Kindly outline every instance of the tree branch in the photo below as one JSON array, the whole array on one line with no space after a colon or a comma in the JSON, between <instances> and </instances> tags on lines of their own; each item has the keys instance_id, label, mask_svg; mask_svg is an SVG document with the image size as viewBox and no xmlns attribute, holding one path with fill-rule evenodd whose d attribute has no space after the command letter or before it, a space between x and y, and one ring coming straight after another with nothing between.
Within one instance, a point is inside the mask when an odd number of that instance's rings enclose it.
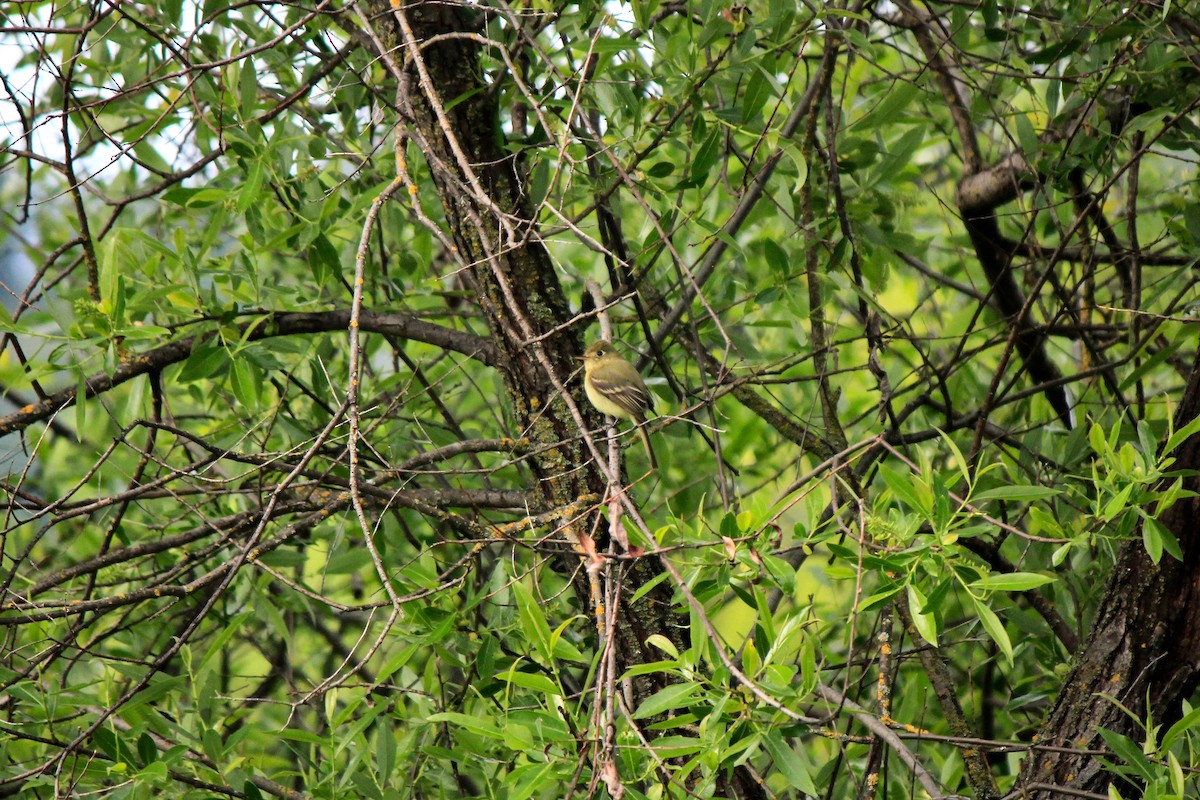
<instances>
[{"instance_id":1,"label":"tree branch","mask_svg":"<svg viewBox=\"0 0 1200 800\"><path fill-rule=\"evenodd\" d=\"M463 354L492 366L498 363L496 348L484 338L423 321L411 315L394 312L364 312L360 320L360 329L393 337L413 339ZM111 373L97 373L84 380L84 400L98 396L128 381L186 360L198 345L214 340L215 334L211 332L169 343L145 352L132 355ZM346 329L350 321L350 309L341 309L327 312L274 312L239 326L244 341L255 341L274 337L329 332ZM73 405L79 400L77 387L72 387L55 393L0 419L0 435L22 430Z\"/></svg>"}]
</instances>

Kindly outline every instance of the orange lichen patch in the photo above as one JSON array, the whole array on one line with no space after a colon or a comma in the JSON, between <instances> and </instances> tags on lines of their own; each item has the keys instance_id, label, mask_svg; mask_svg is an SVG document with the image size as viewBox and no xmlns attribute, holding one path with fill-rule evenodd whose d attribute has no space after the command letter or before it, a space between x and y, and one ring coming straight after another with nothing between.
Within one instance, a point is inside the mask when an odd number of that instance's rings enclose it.
<instances>
[{"instance_id":1,"label":"orange lichen patch","mask_svg":"<svg viewBox=\"0 0 1200 800\"><path fill-rule=\"evenodd\" d=\"M890 726L899 728L913 734L922 735L929 734L930 731L908 723L903 723L889 715L880 718L882 722Z\"/></svg>"}]
</instances>

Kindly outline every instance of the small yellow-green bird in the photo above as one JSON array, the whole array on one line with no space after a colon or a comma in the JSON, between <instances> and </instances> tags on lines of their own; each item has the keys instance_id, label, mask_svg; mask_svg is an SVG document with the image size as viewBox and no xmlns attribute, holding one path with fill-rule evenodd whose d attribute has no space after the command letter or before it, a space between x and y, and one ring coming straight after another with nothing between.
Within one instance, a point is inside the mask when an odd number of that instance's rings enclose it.
<instances>
[{"instance_id":1,"label":"small yellow-green bird","mask_svg":"<svg viewBox=\"0 0 1200 800\"><path fill-rule=\"evenodd\" d=\"M615 350L611 342L601 340L591 343L581 358L584 368L584 386L587 397L596 409L609 416L632 420L646 451L651 469L657 469L656 460L644 426L646 413L653 410L653 398L635 367Z\"/></svg>"}]
</instances>

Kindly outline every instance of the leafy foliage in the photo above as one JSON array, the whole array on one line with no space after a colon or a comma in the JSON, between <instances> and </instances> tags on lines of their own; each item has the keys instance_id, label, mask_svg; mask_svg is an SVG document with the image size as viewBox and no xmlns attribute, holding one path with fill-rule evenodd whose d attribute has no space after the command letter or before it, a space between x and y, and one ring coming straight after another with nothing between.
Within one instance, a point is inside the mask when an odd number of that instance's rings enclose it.
<instances>
[{"instance_id":1,"label":"leafy foliage","mask_svg":"<svg viewBox=\"0 0 1200 800\"><path fill-rule=\"evenodd\" d=\"M1192 419L1176 420L1195 361L1199 30L1180 4L852 3L412 4L7 4L0 8L5 286L0 382L6 393L0 617L0 788L22 796L205 797L819 797L1000 796L1017 789L1025 757L1096 617L1119 559L1131 546L1165 569L1188 563L1191 544L1166 513L1196 497ZM600 316L643 368L663 416L651 424L662 468L649 477L635 448L618 474L604 471L605 431L555 389L533 396L522 381L565 387L584 410L577 377L555 359L514 361L560 336L579 346ZM1168 798L1195 794L1195 685L1182 680L1179 699L1154 708L1111 694L1125 723L1065 749L1101 752L1115 793ZM435 94L443 134L497 145L523 196L488 195L440 157L411 100ZM539 284L571 313L537 305L526 337L512 299L479 290L509 253L546 252ZM478 61L481 85L457 97L422 81L423 60L450 42ZM415 47L392 46L404 25L444 13L471 24ZM610 488L550 500L555 479L579 473ZM470 237L499 236L501 255L469 261ZM579 423L568 438L543 422L558 413ZM494 110L495 126L461 125L480 106ZM618 609L658 609L672 624Z\"/></svg>"}]
</instances>

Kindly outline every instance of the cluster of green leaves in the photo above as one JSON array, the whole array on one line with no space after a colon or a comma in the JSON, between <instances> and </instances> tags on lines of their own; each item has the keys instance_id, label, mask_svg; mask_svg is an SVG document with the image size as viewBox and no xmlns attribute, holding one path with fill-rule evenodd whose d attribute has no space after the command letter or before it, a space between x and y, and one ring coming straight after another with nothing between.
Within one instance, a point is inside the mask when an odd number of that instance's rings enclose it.
<instances>
[{"instance_id":1,"label":"cluster of green leaves","mask_svg":"<svg viewBox=\"0 0 1200 800\"><path fill-rule=\"evenodd\" d=\"M481 51L508 145L526 175L558 277L575 304L589 278L611 285L594 204L614 210L652 317L690 285L689 269L717 242L728 249L689 317L690 331L795 422L824 431L811 343L814 314L826 324L834 405L849 443L868 441L896 419L894 449L860 474L864 497L852 498L840 472L865 462L825 466L707 381L682 347L668 344L668 361L699 401L713 400L727 501L715 502L721 461L683 424L657 431L666 469L644 499L655 535L641 546L669 549L698 608L676 587L692 643L682 651L660 633L645 642L653 657L622 678L661 677L666 685L614 719L616 767L631 797L706 796L735 765L751 764L778 795L848 795L873 762L873 745L785 714L823 715L822 683L875 711L878 673L893 687L892 719L949 735L914 649L937 647L970 714L990 717L996 740L1025 739L1044 713L1068 654L1024 594L1040 593L1081 635L1118 546L1138 537L1156 561L1181 552L1157 515L1183 494L1169 454L1195 427L1169 432L1170 404L1194 331L1171 318L1154 328L1106 313L1111 334L1080 345L1111 363L1114 385L1076 383L1080 425L1068 433L1034 391L1003 352L1010 329L979 301L988 289L948 203L962 169L955 126L909 31L884 17L774 2L690 4L685 15L650 1L619 9L590 2L526 6L523 34L500 7L488 10L487 36L521 58ZM271 313L346 308L366 209L395 176L393 100L386 65L348 42L337 20L292 6L166 3L124 10L71 61L87 9L34 2L0 11L0 38L28 20L63 30L24 50L13 76L42 75L29 117L44 131L65 106L95 243L97 283L53 253L78 235L66 180L50 166L31 163L30 191L44 207L28 252L50 277L1 327L23 346L0 359L0 382L18 398L78 386L191 336L199 342L184 361L135 379L26 432L30 474L11 476L2 572L8 595L69 604L195 581L227 562L258 520L218 536L205 525L276 501L297 505L263 527L268 539L346 484L345 426L336 429L288 492L274 492L342 403L349 373L344 332L254 338ZM78 791L130 797L211 797L210 785L251 798L288 788L312 797L554 797L589 784L579 765L600 751L596 682L606 655L554 552L540 537L479 547L436 516L382 504L372 509L370 534L384 577L349 510L301 527L239 572L174 659L87 738L61 771ZM1181 177L1169 151L1196 151L1200 134L1187 119L1188 54L1158 22L1098 3L1042 3L1025 10L986 0L978 10L945 4L946 53L967 77L987 160L1020 149L1048 181L1003 231L1073 248L1078 215L1062 193L1081 169L1095 192L1129 174L1131 154L1156 142L1141 164L1142 197L1123 198L1141 242L1172 256L1200 243L1194 176ZM7 626L0 782L46 762L145 674L208 599L203 590ZM364 335L365 475L458 440L511 435L498 374L427 345ZM384 206L364 273L367 308L408 313L460 331L487 332L452 276L459 266L420 219L443 222L440 191L411 144L406 163L416 190ZM1148 723L1143 743L1112 733L1113 765L1164 798L1194 791L1195 712L1165 730ZM515 453L482 453L456 470L412 469L387 486L510 489L530 481ZM1189 266L1177 260L1144 269L1138 315L1175 317L1195 300ZM789 139L779 129L837 45L831 111ZM1124 308L1129 299L1115 265L1064 265L1066 294L1089 283L1095 307ZM1045 135L1112 90L1130 102L1120 130L1105 116L1064 140ZM76 563L166 540L175 544L39 588L38 581ZM986 398L1001 364L1009 365L983 441L960 421ZM960 758L949 748L921 753L951 791L966 791ZM775 172L739 229L724 227L766 164ZM909 796L910 776L894 766L875 796ZM1049 339L1052 357L1076 369L1078 336ZM57 778L49 773L22 783L29 796L51 796ZM641 332L618 305L618 334L637 344ZM895 606L906 606L914 630L887 627ZM882 339L867 341L863 308L881 320ZM914 272L902 255L974 293ZM880 656L881 635L904 657L890 667ZM58 505L30 520L29 497ZM651 374L662 407L680 405ZM387 590L405 599L392 618ZM15 206L26 187L2 187ZM806 195L816 221L801 224Z\"/></svg>"}]
</instances>

